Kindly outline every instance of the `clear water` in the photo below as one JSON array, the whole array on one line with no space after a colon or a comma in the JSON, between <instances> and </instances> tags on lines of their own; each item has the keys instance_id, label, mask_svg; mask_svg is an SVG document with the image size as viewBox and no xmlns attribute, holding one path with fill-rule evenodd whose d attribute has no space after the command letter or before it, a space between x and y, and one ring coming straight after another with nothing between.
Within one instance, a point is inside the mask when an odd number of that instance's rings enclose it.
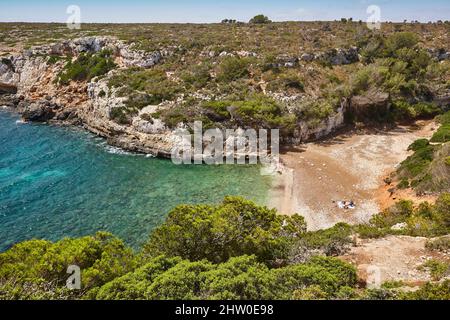
<instances>
[{"instance_id":1,"label":"clear water","mask_svg":"<svg viewBox=\"0 0 450 320\"><path fill-rule=\"evenodd\" d=\"M66 237L76 237L95 233L100 230L111 232L136 248L146 241L151 230L161 223L170 209L181 203L218 203L227 195L241 195L264 205L271 182L270 178L259 174L259 168L255 166L217 166L175 165L169 160L151 158L140 155L126 153L108 146L104 140L81 129L37 124L25 124L18 122L19 116L0 110L0 250L4 250L17 242L34 238L56 240Z\"/></svg>"}]
</instances>

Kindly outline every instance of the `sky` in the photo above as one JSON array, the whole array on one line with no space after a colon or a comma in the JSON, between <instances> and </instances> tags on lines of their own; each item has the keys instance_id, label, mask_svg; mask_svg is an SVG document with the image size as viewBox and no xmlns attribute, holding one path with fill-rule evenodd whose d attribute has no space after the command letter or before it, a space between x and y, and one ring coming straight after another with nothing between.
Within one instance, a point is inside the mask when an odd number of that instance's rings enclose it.
<instances>
[{"instance_id":1,"label":"sky","mask_svg":"<svg viewBox=\"0 0 450 320\"><path fill-rule=\"evenodd\" d=\"M450 20L450 0L324 0L208 0L73 0L0 0L0 22L66 22L70 15L66 12L69 5L76 5L80 8L81 22L108 22L115 23L138 22L210 23L219 22L225 18L247 21L256 14L264 14L274 21L296 21L329 20L339 19L343 17L366 21L370 15L366 12L369 5L376 5L380 7L381 21L389 21L418 20L422 22L441 20Z\"/></svg>"}]
</instances>

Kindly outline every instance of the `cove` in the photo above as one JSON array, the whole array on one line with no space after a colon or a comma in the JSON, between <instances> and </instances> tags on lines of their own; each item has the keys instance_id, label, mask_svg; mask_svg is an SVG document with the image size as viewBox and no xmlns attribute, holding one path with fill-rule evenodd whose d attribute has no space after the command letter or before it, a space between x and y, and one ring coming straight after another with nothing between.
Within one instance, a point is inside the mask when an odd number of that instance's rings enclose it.
<instances>
[{"instance_id":1,"label":"cove","mask_svg":"<svg viewBox=\"0 0 450 320\"><path fill-rule=\"evenodd\" d=\"M177 205L185 203L218 203L227 195L240 195L263 205L267 204L267 197L271 184L271 177L260 175L258 166L240 165L209 166L205 165L175 165L170 160L160 159L125 152L107 145L105 140L79 128L27 123L21 123L17 115L0 110L0 252L18 242L31 239L46 239L54 241L66 237L76 237L93 234L97 231L109 231L136 249L145 242L153 229L162 223L168 212Z\"/></svg>"}]
</instances>

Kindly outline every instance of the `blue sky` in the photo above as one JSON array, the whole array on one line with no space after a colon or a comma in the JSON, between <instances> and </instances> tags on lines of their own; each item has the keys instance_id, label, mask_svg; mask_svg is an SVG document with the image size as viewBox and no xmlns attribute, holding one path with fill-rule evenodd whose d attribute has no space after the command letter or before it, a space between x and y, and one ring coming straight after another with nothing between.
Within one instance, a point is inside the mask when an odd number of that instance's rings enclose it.
<instances>
[{"instance_id":1,"label":"blue sky","mask_svg":"<svg viewBox=\"0 0 450 320\"><path fill-rule=\"evenodd\" d=\"M259 13L263 13L275 21L328 20L340 19L342 17L352 17L356 20L360 19L366 21L368 16L366 10L369 5L378 5L381 9L381 21L390 21L417 20L425 22L439 20L450 20L450 0L318 0L278 0L274 1L262 0L149 0L70 0L46 0L42 1L30 0L0 0L0 22L14 21L33 22L65 22L68 16L65 9L70 5L78 5L81 10L82 22L189 22L197 23L204 22L218 22L224 18L231 18L244 21Z\"/></svg>"}]
</instances>

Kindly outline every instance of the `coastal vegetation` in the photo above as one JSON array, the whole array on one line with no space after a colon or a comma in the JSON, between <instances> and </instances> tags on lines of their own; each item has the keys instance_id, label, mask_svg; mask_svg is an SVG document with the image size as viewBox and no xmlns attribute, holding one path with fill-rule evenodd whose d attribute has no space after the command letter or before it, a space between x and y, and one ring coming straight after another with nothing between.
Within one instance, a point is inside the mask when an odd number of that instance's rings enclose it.
<instances>
[{"instance_id":1,"label":"coastal vegetation","mask_svg":"<svg viewBox=\"0 0 450 320\"><path fill-rule=\"evenodd\" d=\"M402 290L403 283L388 282L378 289L366 289L359 276L356 267L342 258L359 240L401 235L428 238L427 249L436 252L447 252L449 247L450 215L450 112L443 96L448 97L450 74L448 24L384 24L381 31L371 31L363 24L344 19L340 22L280 23L272 22L265 15L257 15L247 24L228 19L219 24L200 25L129 25L85 24L82 31L69 31L57 24L0 24L0 32L10 35L0 39L8 50L24 49L30 58L34 55L55 69L61 67L55 78L55 84L66 89L73 81L82 83L104 81L97 98L119 97L120 104L105 112L114 125L113 130L105 130L121 143L121 132L131 137L133 147L137 146L142 132L135 136L118 125L148 125L159 119L170 131L183 123L189 127L195 120L201 120L204 128L279 128L284 143L302 137L302 130L316 128L339 113L353 126L392 125L415 120L436 118L440 126L431 138L415 140L409 147L411 155L400 164L394 175L397 189L411 189L418 195L431 193L437 197L434 203L403 200L375 215L368 222L354 225L339 223L328 229L309 231L302 215L287 216L239 197L226 197L220 204L180 205L169 212L164 223L155 228L144 245L136 251L111 234L103 232L79 238L68 238L57 241L33 240L17 243L0 255L0 299L444 299L450 299L449 263L430 260L420 267L430 273L432 280L414 291ZM155 53L147 66L119 67L115 51L105 50L42 57L34 46L70 38L96 35L118 37L140 58ZM81 268L82 290L66 289L67 268L75 264ZM43 105L30 105L35 113L61 107L48 101ZM13 73L14 66L8 57L1 61L7 71ZM147 106L152 111L141 113Z\"/></svg>"},{"instance_id":2,"label":"coastal vegetation","mask_svg":"<svg viewBox=\"0 0 450 320\"><path fill-rule=\"evenodd\" d=\"M337 258L350 246L354 235L367 236L367 225L353 227L340 223L330 229L308 232L303 217L279 215L274 211L238 197L227 197L220 205L180 205L170 212L165 222L152 233L147 243L139 252L135 252L109 233L100 232L92 236L51 242L43 240L32 240L19 243L0 255L0 298L5 299L264 299L448 299L450 292L450 281L427 283L415 292L399 290L396 286L387 284L379 289L366 289L359 285L355 267ZM402 221L407 221L408 227L406 234L429 236L449 233L450 194L443 194L435 205L424 204L414 210L412 204L404 201L400 202L393 208L374 217L371 227L386 235L389 226ZM82 290L70 290L65 287L67 266L76 264L81 268ZM438 261L428 261L422 268L429 270L434 279L440 279L448 273L448 265ZM443 247L434 243L429 245L438 248Z\"/></svg>"},{"instance_id":3,"label":"coastal vegetation","mask_svg":"<svg viewBox=\"0 0 450 320\"><path fill-rule=\"evenodd\" d=\"M403 161L397 170L397 177L401 180L401 184L406 187L410 186L419 193L430 192L438 192L450 190L450 182L448 178L450 175L450 167L447 163L447 159L450 153L450 111L436 118L440 126L430 139L420 139L414 142L407 149L413 151L413 154Z\"/></svg>"},{"instance_id":4,"label":"coastal vegetation","mask_svg":"<svg viewBox=\"0 0 450 320\"><path fill-rule=\"evenodd\" d=\"M73 62L69 56L69 61L65 65L62 71L58 75L56 81L62 85L67 85L71 81L90 81L95 77L104 75L116 66L112 58L112 51L104 50L96 54L86 53L81 53ZM57 59L53 56L49 60L50 64Z\"/></svg>"}]
</instances>

